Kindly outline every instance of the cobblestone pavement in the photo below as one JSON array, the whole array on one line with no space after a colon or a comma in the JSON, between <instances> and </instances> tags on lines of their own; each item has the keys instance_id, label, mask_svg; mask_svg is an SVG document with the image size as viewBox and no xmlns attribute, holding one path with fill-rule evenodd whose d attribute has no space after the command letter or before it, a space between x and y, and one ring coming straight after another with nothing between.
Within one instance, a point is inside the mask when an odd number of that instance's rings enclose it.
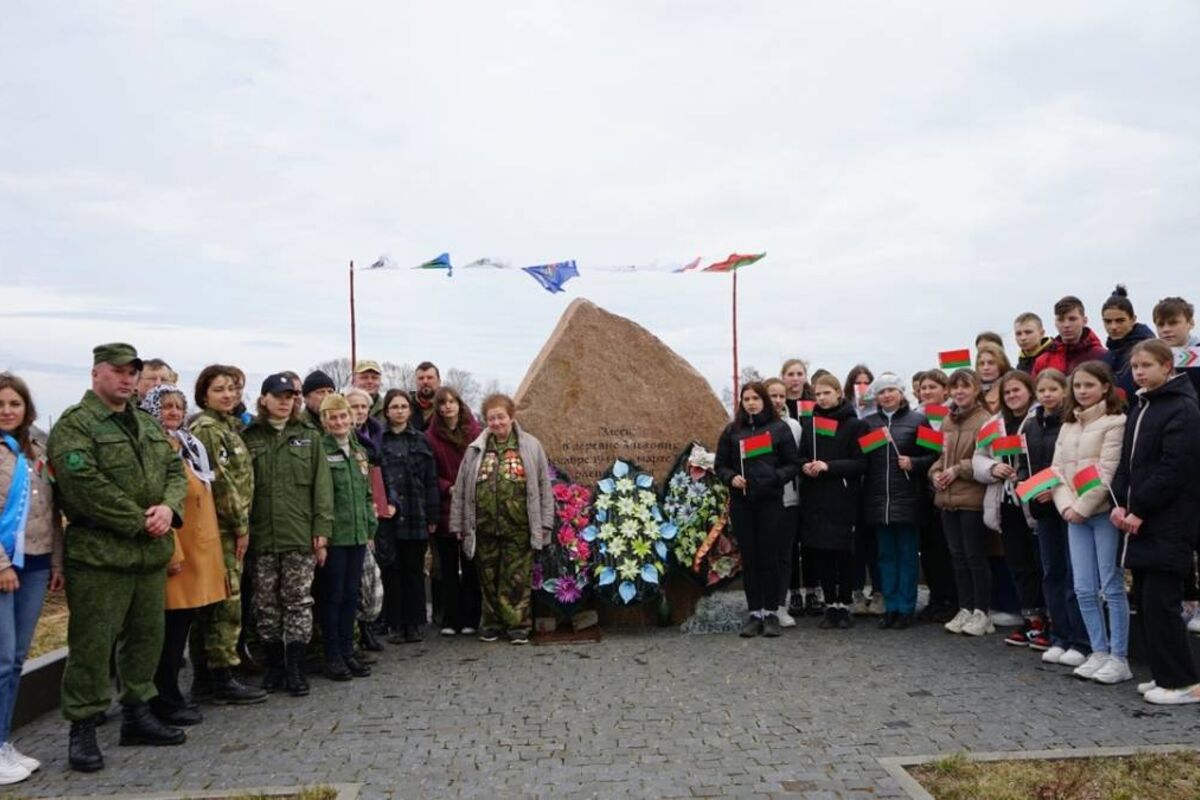
<instances>
[{"instance_id":1,"label":"cobblestone pavement","mask_svg":"<svg viewBox=\"0 0 1200 800\"><path fill-rule=\"evenodd\" d=\"M92 776L72 773L66 768L66 723L51 714L16 732L17 745L44 762L43 770L17 788L21 796L130 793L184 789L359 782L365 797L737 797L872 798L905 796L877 764L876 757L945 752L1183 743L1197 741L1200 717L1194 707L1165 709L1148 706L1137 696L1133 682L1110 688L1073 679L1065 668L1043 666L1035 653L1003 645L999 635L979 640L951 636L928 624L905 632L877 630L869 619L850 632L822 631L808 619L779 639L742 640L733 635L684 636L673 630L610 630L599 644L524 647L436 637L422 645L388 646L372 677L338 685L314 676L308 699L274 696L266 704L251 708L205 707L206 720L181 748L118 748L115 720L99 729L108 768Z\"/></svg>"}]
</instances>

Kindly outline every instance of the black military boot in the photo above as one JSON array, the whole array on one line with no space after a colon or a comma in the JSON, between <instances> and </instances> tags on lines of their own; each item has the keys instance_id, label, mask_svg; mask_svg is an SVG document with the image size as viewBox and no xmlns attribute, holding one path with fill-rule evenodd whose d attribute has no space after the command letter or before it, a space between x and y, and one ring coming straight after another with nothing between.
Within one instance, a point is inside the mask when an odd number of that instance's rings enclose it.
<instances>
[{"instance_id":1,"label":"black military boot","mask_svg":"<svg viewBox=\"0 0 1200 800\"><path fill-rule=\"evenodd\" d=\"M249 705L264 702L267 698L267 692L263 689L242 684L234 675L232 670L226 667L211 670L213 689L212 701L217 704Z\"/></svg>"},{"instance_id":2,"label":"black military boot","mask_svg":"<svg viewBox=\"0 0 1200 800\"><path fill-rule=\"evenodd\" d=\"M377 637L370 623L360 621L358 624L360 635L360 645L363 651L378 652L382 652L385 648L383 644Z\"/></svg>"},{"instance_id":3,"label":"black military boot","mask_svg":"<svg viewBox=\"0 0 1200 800\"><path fill-rule=\"evenodd\" d=\"M296 697L308 695L310 690L305 674L305 642L288 642L285 647L285 683L288 693Z\"/></svg>"},{"instance_id":4,"label":"black military boot","mask_svg":"<svg viewBox=\"0 0 1200 800\"><path fill-rule=\"evenodd\" d=\"M162 746L180 745L186 741L185 731L164 724L153 715L145 703L123 706L119 745L124 746L139 745Z\"/></svg>"},{"instance_id":5,"label":"black military boot","mask_svg":"<svg viewBox=\"0 0 1200 800\"><path fill-rule=\"evenodd\" d=\"M160 721L169 726L182 727L196 725L203 722L203 716L198 710L165 702L160 696L150 701L150 707L152 712Z\"/></svg>"},{"instance_id":6,"label":"black military boot","mask_svg":"<svg viewBox=\"0 0 1200 800\"><path fill-rule=\"evenodd\" d=\"M69 764L72 769L83 772L95 772L104 768L104 759L96 740L95 723L94 718L71 722L69 740Z\"/></svg>"},{"instance_id":7,"label":"black military boot","mask_svg":"<svg viewBox=\"0 0 1200 800\"><path fill-rule=\"evenodd\" d=\"M365 664L354 655L344 658L344 663L352 676L358 678L370 676L372 671L370 667Z\"/></svg>"},{"instance_id":8,"label":"black military boot","mask_svg":"<svg viewBox=\"0 0 1200 800\"><path fill-rule=\"evenodd\" d=\"M280 642L271 642L263 645L267 660L267 668L261 687L268 693L273 693L285 687L285 664L284 645Z\"/></svg>"}]
</instances>

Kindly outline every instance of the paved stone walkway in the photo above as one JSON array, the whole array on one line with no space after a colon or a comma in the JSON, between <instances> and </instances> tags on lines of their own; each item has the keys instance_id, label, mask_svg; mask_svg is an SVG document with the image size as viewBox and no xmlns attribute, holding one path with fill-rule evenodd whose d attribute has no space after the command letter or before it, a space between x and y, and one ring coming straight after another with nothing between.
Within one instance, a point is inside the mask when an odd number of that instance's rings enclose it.
<instances>
[{"instance_id":1,"label":"paved stone walkway","mask_svg":"<svg viewBox=\"0 0 1200 800\"><path fill-rule=\"evenodd\" d=\"M1032 652L1002 645L999 635L980 640L951 636L928 624L905 632L878 631L869 620L850 632L821 631L808 619L778 640L742 640L733 635L684 636L673 630L610 631L600 644L524 647L435 638L423 645L389 646L371 678L338 685L314 676L312 696L302 700L278 695L257 708L205 708L206 720L182 748L118 748L115 721L100 729L108 768L90 777L66 769L66 723L51 714L16 732L19 748L44 760L43 770L18 788L21 796L129 793L198 788L360 782L364 797L736 797L872 798L904 796L876 762L876 757L943 752L1187 743L1200 737L1197 708L1160 709L1142 703L1131 683L1109 688L1071 678L1065 668L1044 667Z\"/></svg>"}]
</instances>

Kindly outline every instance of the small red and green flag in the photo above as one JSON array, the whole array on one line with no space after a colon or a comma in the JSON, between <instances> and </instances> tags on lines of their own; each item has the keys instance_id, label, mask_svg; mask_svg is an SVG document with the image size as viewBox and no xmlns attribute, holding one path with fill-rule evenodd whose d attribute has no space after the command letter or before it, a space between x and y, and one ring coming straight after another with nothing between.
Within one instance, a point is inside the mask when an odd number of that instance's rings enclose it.
<instances>
[{"instance_id":1,"label":"small red and green flag","mask_svg":"<svg viewBox=\"0 0 1200 800\"><path fill-rule=\"evenodd\" d=\"M1076 473L1073 479L1073 484L1076 494L1080 496L1094 489L1104 485L1099 468L1095 465L1091 465L1080 470Z\"/></svg>"},{"instance_id":2,"label":"small red and green flag","mask_svg":"<svg viewBox=\"0 0 1200 800\"><path fill-rule=\"evenodd\" d=\"M752 264L765 257L766 253L764 252L759 254L739 254L735 253L731 254L724 260L705 267L702 271L709 272L732 272L744 266Z\"/></svg>"},{"instance_id":3,"label":"small red and green flag","mask_svg":"<svg viewBox=\"0 0 1200 800\"><path fill-rule=\"evenodd\" d=\"M752 458L770 453L773 448L772 439L769 432L764 432L746 438L740 441L741 455L743 459Z\"/></svg>"},{"instance_id":4,"label":"small red and green flag","mask_svg":"<svg viewBox=\"0 0 1200 800\"><path fill-rule=\"evenodd\" d=\"M938 423L942 422L949 413L949 409L947 406L938 404L929 404L924 407L924 411L925 415L930 422Z\"/></svg>"},{"instance_id":5,"label":"small red and green flag","mask_svg":"<svg viewBox=\"0 0 1200 800\"><path fill-rule=\"evenodd\" d=\"M888 444L888 436L885 428L879 428L863 436L859 437L858 442L864 454L870 453Z\"/></svg>"},{"instance_id":6,"label":"small red and green flag","mask_svg":"<svg viewBox=\"0 0 1200 800\"><path fill-rule=\"evenodd\" d=\"M934 429L923 425L918 427L916 440L916 444L920 446L938 453L943 452L944 442L944 434L940 431Z\"/></svg>"},{"instance_id":7,"label":"small red and green flag","mask_svg":"<svg viewBox=\"0 0 1200 800\"><path fill-rule=\"evenodd\" d=\"M939 365L942 370L952 370L962 368L968 368L972 365L969 349L959 349L957 350L942 351L938 353Z\"/></svg>"},{"instance_id":8,"label":"small red and green flag","mask_svg":"<svg viewBox=\"0 0 1200 800\"><path fill-rule=\"evenodd\" d=\"M836 419L824 417L814 417L814 430L816 435L830 437L835 437L838 427L838 423Z\"/></svg>"},{"instance_id":9,"label":"small red and green flag","mask_svg":"<svg viewBox=\"0 0 1200 800\"><path fill-rule=\"evenodd\" d=\"M802 418L813 418L816 404L815 401L809 400L799 400L797 406L798 416Z\"/></svg>"},{"instance_id":10,"label":"small red and green flag","mask_svg":"<svg viewBox=\"0 0 1200 800\"><path fill-rule=\"evenodd\" d=\"M1000 457L1018 456L1024 452L1024 442L1023 437L1019 434L1014 435L1004 436L995 438L991 445L993 455Z\"/></svg>"},{"instance_id":11,"label":"small red and green flag","mask_svg":"<svg viewBox=\"0 0 1200 800\"><path fill-rule=\"evenodd\" d=\"M1061 479L1052 468L1046 468L1017 485L1016 492L1021 501L1027 503L1037 496L1049 490L1062 483Z\"/></svg>"},{"instance_id":12,"label":"small red and green flag","mask_svg":"<svg viewBox=\"0 0 1200 800\"><path fill-rule=\"evenodd\" d=\"M999 419L995 419L981 427L977 435L977 447L982 448L991 445L996 439L1000 438L1002 431L1001 423Z\"/></svg>"}]
</instances>

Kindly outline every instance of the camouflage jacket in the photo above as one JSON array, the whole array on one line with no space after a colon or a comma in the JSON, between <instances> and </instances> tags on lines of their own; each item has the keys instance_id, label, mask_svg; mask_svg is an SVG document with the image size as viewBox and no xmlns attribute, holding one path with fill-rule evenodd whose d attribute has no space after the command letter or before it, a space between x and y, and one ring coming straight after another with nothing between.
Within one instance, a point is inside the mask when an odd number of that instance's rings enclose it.
<instances>
[{"instance_id":1,"label":"camouflage jacket","mask_svg":"<svg viewBox=\"0 0 1200 800\"><path fill-rule=\"evenodd\" d=\"M154 418L131 408L123 413L113 411L90 389L79 403L66 410L50 434L48 452L56 477L62 508L68 519L65 549L66 562L129 572L151 572L166 567L175 549L174 534L153 538L145 530L145 510L163 503L172 509L174 527L182 525L182 509L188 486L183 464Z\"/></svg>"},{"instance_id":2,"label":"camouflage jacket","mask_svg":"<svg viewBox=\"0 0 1200 800\"><path fill-rule=\"evenodd\" d=\"M220 530L226 535L243 536L249 533L250 509L254 494L254 470L250 453L238 432L240 421L234 417L206 409L191 422L189 430L205 447L215 476L212 486Z\"/></svg>"},{"instance_id":3,"label":"camouflage jacket","mask_svg":"<svg viewBox=\"0 0 1200 800\"><path fill-rule=\"evenodd\" d=\"M370 465L366 451L353 435L349 440L350 455L346 454L331 435L325 434L322 438L324 453L332 478L334 505L332 534L329 539L329 545L362 545L374 536L377 524L375 508L371 486Z\"/></svg>"},{"instance_id":4,"label":"camouflage jacket","mask_svg":"<svg viewBox=\"0 0 1200 800\"><path fill-rule=\"evenodd\" d=\"M258 420L245 431L242 437L252 456L254 473L254 494L250 515L250 550L255 553L309 552L314 538L331 536L334 506L332 479L319 432L303 422L290 422L279 432L265 420Z\"/></svg>"}]
</instances>

